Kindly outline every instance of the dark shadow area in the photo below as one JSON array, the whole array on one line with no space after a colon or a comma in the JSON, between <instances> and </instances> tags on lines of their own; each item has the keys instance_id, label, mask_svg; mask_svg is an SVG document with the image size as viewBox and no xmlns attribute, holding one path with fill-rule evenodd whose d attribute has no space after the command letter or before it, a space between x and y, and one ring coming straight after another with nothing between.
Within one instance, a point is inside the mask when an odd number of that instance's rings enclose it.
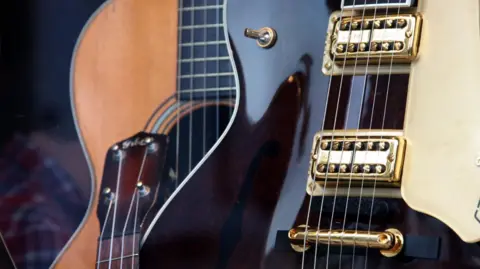
<instances>
[{"instance_id":1,"label":"dark shadow area","mask_svg":"<svg viewBox=\"0 0 480 269\"><path fill-rule=\"evenodd\" d=\"M69 83L70 63L75 44L82 27L101 1L41 1L19 0L21 1L1 1L0 6L0 119L2 126L0 132L0 230L18 268L49 268L62 249L78 227L85 214L90 197L90 177L86 159L83 153L75 127L70 101Z\"/></svg>"}]
</instances>

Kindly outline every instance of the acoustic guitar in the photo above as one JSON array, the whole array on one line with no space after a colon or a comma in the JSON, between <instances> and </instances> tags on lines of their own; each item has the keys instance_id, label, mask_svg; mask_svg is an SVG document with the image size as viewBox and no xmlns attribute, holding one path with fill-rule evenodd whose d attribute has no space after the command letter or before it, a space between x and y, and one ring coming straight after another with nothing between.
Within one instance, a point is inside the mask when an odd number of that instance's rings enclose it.
<instances>
[{"instance_id":1,"label":"acoustic guitar","mask_svg":"<svg viewBox=\"0 0 480 269\"><path fill-rule=\"evenodd\" d=\"M240 1L230 0L224 3L224 17L240 81L238 109L230 129L206 161L185 180L161 209L143 237L140 255L140 268L290 268L344 268L395 269L480 268L480 191L480 142L477 129L480 124L478 78L480 72L479 1L420 0L416 1L364 0L324 1L312 0ZM298 120L299 114L307 123Z\"/></svg>"},{"instance_id":2,"label":"acoustic guitar","mask_svg":"<svg viewBox=\"0 0 480 269\"><path fill-rule=\"evenodd\" d=\"M92 191L90 205L82 223L53 265L54 268L137 268L141 238L158 211L188 176L202 163L218 144L232 124L232 119L238 108L239 75L235 66L234 56L224 24L225 18L223 1L211 6L211 1L197 6L190 1L145 1L115 0L104 3L91 17L85 25L76 44L71 63L71 104L76 126L90 170Z\"/></svg>"}]
</instances>

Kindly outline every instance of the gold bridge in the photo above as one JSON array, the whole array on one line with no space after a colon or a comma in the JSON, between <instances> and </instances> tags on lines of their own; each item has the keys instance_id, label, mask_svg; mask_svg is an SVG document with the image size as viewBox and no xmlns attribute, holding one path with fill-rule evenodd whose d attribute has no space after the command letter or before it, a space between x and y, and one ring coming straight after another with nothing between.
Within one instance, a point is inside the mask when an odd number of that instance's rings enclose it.
<instances>
[{"instance_id":1,"label":"gold bridge","mask_svg":"<svg viewBox=\"0 0 480 269\"><path fill-rule=\"evenodd\" d=\"M360 185L365 186L371 185L374 183L378 186L398 187L400 184L406 147L406 142L404 138L397 136L394 132L369 130L371 131L330 131L320 132L316 134L313 145L309 172L312 179L324 186L341 186L345 185L352 186Z\"/></svg>"},{"instance_id":2,"label":"gold bridge","mask_svg":"<svg viewBox=\"0 0 480 269\"><path fill-rule=\"evenodd\" d=\"M346 230L333 230L313 229L304 225L301 225L296 228L291 229L288 234L292 247L295 251L300 252L306 251L316 244L336 245L365 247L379 249L381 254L386 257L393 257L397 255L403 250L404 240L402 233L396 229L388 229L383 232L370 232Z\"/></svg>"},{"instance_id":3,"label":"gold bridge","mask_svg":"<svg viewBox=\"0 0 480 269\"><path fill-rule=\"evenodd\" d=\"M416 59L419 50L422 19L421 15L417 13L413 14L367 16L353 12L344 14L339 19L339 14L332 14L327 32L327 37L324 55L324 65L323 72L329 75L350 74L350 68L355 65L354 71L356 68L362 69L362 64L368 63L375 68L374 72L377 73L389 72L394 73L408 73L410 63ZM378 65L374 63L379 63L385 67L378 70ZM366 72L361 70L362 73Z\"/></svg>"}]
</instances>

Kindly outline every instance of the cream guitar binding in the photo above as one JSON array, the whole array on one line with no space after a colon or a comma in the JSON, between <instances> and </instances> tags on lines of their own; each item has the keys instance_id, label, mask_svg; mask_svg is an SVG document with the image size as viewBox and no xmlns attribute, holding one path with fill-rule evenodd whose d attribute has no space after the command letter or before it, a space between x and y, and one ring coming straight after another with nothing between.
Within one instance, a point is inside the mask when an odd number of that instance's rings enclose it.
<instances>
[{"instance_id":1,"label":"cream guitar binding","mask_svg":"<svg viewBox=\"0 0 480 269\"><path fill-rule=\"evenodd\" d=\"M402 196L410 207L435 217L448 225L466 242L480 242L480 123L479 102L480 98L479 81L480 68L479 5L478 1L462 1L462 5L452 5L446 0L424 0L419 2L419 9L424 15L420 55L418 60L412 64L404 130L408 142L403 173ZM445 34L440 35L438 30Z\"/></svg>"}]
</instances>

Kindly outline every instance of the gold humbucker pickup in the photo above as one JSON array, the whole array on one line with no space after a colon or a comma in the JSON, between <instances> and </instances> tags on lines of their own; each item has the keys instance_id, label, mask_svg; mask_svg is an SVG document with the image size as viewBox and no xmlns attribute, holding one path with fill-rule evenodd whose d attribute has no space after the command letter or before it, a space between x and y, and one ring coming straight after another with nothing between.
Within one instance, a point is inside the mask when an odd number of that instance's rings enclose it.
<instances>
[{"instance_id":1,"label":"gold humbucker pickup","mask_svg":"<svg viewBox=\"0 0 480 269\"><path fill-rule=\"evenodd\" d=\"M324 58L324 65L323 70L325 74L332 74L351 73L348 67L356 69L363 73L369 67L377 72L383 73L387 70L392 73L408 73L408 64L415 60L418 54L420 41L420 36L422 21L420 14L406 14L382 16L368 16L356 15L353 13L350 15L343 14L341 19L336 15L332 15L330 25L328 30ZM379 71L378 65L384 67Z\"/></svg>"},{"instance_id":2,"label":"gold humbucker pickup","mask_svg":"<svg viewBox=\"0 0 480 269\"><path fill-rule=\"evenodd\" d=\"M319 182L326 186L336 185L338 180L340 185L349 184L353 185L362 184L366 186L372 183L395 185L400 184L403 165L403 161L406 148L406 142L404 138L392 134L391 132L370 130L371 131L349 131L343 132L339 131L318 133L315 137L312 152L311 168L310 172L315 181Z\"/></svg>"}]
</instances>

